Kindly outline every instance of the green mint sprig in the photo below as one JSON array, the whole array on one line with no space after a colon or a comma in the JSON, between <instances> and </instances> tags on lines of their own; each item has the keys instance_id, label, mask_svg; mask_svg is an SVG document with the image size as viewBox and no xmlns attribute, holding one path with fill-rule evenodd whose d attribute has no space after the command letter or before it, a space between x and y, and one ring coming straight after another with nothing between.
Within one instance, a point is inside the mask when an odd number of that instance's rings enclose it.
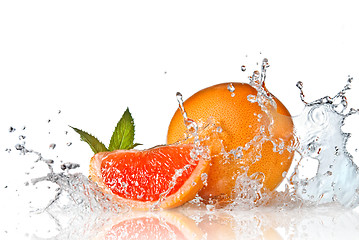
<instances>
[{"instance_id":1,"label":"green mint sprig","mask_svg":"<svg viewBox=\"0 0 359 240\"><path fill-rule=\"evenodd\" d=\"M128 150L142 144L134 143L135 128L134 121L128 107L117 124L115 129L112 135L108 148L94 136L84 131L74 127L70 126L73 130L79 134L82 141L88 143L91 149L95 154L101 152L112 151L121 149L124 150Z\"/></svg>"},{"instance_id":2,"label":"green mint sprig","mask_svg":"<svg viewBox=\"0 0 359 240\"><path fill-rule=\"evenodd\" d=\"M104 152L108 151L108 150L105 145L101 142L95 137L88 133L82 130L69 126L80 135L81 140L87 143L95 154L99 152Z\"/></svg>"}]
</instances>

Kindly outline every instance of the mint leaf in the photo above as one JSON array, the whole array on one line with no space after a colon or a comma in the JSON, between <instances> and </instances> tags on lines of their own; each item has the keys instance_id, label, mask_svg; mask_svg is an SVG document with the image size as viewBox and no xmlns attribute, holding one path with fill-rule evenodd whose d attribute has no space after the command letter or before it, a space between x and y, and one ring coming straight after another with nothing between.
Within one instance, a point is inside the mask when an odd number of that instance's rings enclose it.
<instances>
[{"instance_id":1,"label":"mint leaf","mask_svg":"<svg viewBox=\"0 0 359 240\"><path fill-rule=\"evenodd\" d=\"M140 145L144 145L140 143L135 143L133 144L132 145L129 149L132 149Z\"/></svg>"},{"instance_id":2,"label":"mint leaf","mask_svg":"<svg viewBox=\"0 0 359 240\"><path fill-rule=\"evenodd\" d=\"M127 108L123 115L122 116L115 129L111 138L109 146L109 151L113 151L119 149L130 149L134 147L136 145L132 142L134 142L134 138L135 130L134 121L128 108Z\"/></svg>"},{"instance_id":3,"label":"mint leaf","mask_svg":"<svg viewBox=\"0 0 359 240\"><path fill-rule=\"evenodd\" d=\"M69 126L80 135L81 140L89 144L90 147L95 154L101 152L103 152L108 151L108 150L104 144L100 142L97 138L86 132L76 128Z\"/></svg>"}]
</instances>

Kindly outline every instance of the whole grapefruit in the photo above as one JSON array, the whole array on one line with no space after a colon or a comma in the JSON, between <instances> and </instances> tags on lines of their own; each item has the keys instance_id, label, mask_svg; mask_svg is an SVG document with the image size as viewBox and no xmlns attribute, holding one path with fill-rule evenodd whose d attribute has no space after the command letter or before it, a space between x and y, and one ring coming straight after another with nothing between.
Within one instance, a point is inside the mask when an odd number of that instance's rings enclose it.
<instances>
[{"instance_id":1,"label":"whole grapefruit","mask_svg":"<svg viewBox=\"0 0 359 240\"><path fill-rule=\"evenodd\" d=\"M243 187L240 182L236 184L239 175L245 174L250 178L259 178L265 190L273 190L280 184L289 168L294 154L290 147L294 143L293 130L293 122L290 114L286 107L262 85L261 90L261 95L258 94L259 90L254 86L244 83L222 83L199 91L184 101L183 105L189 119L193 120L200 126L206 126L209 120L221 129L217 132L218 139L209 137L206 143L211 150L211 161L206 185L200 190L199 195L206 200L230 201L235 195L237 190ZM188 134L181 111L177 109L169 125L166 143L171 144L185 139Z\"/></svg>"}]
</instances>

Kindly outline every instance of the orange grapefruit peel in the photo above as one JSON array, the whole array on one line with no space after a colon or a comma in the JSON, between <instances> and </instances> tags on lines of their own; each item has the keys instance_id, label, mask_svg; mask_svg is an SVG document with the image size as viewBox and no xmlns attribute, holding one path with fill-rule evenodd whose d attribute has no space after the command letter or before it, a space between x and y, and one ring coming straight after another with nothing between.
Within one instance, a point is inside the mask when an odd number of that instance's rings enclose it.
<instances>
[{"instance_id":1,"label":"orange grapefruit peel","mask_svg":"<svg viewBox=\"0 0 359 240\"><path fill-rule=\"evenodd\" d=\"M253 86L243 83L222 83L200 90L182 103L188 117L199 125L204 125L208 119L212 119L221 129L215 138L205 141L210 149L211 166L209 171L207 185L199 191L199 195L205 200L231 201L235 192L236 182L237 177L245 172L245 167L248 176L257 173L263 173L263 187L271 191L277 187L283 179L291 164L294 153L287 150L293 142L293 122L289 112L282 103L263 86L263 90L275 101L276 108L268 103L264 103L270 115L264 112L257 102L248 101L249 96L257 97L258 92ZM167 145L183 140L186 136L186 128L183 123L183 118L181 111L177 109L170 122L167 135ZM258 142L262 137L254 139L261 134L261 126L264 126L268 137L268 129L271 121L270 116L274 119L271 128L271 141ZM273 143L283 143L283 151L273 151ZM232 154L223 154L237 151L238 147L242 148L238 158ZM234 91L229 91L228 86L234 87ZM250 148L244 147L251 142ZM262 156L257 160L258 155Z\"/></svg>"}]
</instances>

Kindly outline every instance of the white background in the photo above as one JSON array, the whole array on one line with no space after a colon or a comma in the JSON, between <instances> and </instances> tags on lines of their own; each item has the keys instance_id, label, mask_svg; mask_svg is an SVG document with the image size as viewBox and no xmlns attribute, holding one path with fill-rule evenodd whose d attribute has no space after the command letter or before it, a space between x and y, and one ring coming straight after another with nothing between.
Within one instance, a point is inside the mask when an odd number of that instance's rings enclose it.
<instances>
[{"instance_id":1,"label":"white background","mask_svg":"<svg viewBox=\"0 0 359 240\"><path fill-rule=\"evenodd\" d=\"M15 152L14 146L20 133L26 135L27 146L65 161L79 162L86 167L92 151L66 126L71 125L91 132L107 145L114 127L128 106L136 123L136 141L144 144L143 148L165 143L168 124L177 107L176 92L181 91L185 99L197 91L214 84L233 81L248 82L247 78L265 56L272 66L268 69L267 88L282 101L293 115L299 114L302 108L296 83L302 80L307 100L312 100L328 95L333 96L345 85L348 74L354 77L353 90L348 93L349 105L359 108L359 34L359 15L356 1L168 1L0 1L0 155L2 163L0 187L1 198L7 193L3 189L14 181L21 183L26 179L25 173L31 164L14 161ZM58 146L51 152L47 147L53 142ZM14 133L7 132L11 125L17 129ZM241 72L241 65L247 65L247 72ZM13 148L11 155L5 152L5 148ZM73 143L70 147L66 146L67 141Z\"/></svg>"}]
</instances>

